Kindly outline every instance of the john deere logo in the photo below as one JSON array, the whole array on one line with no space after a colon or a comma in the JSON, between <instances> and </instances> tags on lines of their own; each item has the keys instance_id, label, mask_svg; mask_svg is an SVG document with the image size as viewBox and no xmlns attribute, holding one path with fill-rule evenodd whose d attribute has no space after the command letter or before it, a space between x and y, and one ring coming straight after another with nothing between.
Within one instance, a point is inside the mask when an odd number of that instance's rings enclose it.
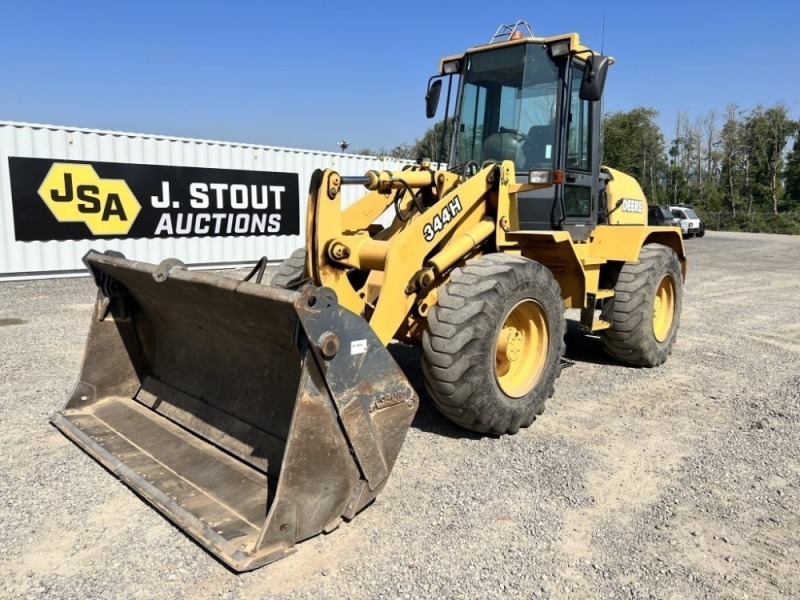
<instances>
[{"instance_id":1,"label":"john deere logo","mask_svg":"<svg viewBox=\"0 0 800 600\"><path fill-rule=\"evenodd\" d=\"M125 181L120 179L101 179L90 164L54 163L37 192L59 222L84 222L93 235L127 235L142 207Z\"/></svg>"}]
</instances>

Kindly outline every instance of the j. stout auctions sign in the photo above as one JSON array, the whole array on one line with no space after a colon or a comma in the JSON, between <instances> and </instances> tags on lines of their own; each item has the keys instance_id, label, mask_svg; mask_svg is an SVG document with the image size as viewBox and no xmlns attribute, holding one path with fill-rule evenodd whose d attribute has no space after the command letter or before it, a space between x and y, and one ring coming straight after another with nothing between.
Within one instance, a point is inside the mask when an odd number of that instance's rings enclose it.
<instances>
[{"instance_id":1,"label":"j. stout auctions sign","mask_svg":"<svg viewBox=\"0 0 800 600\"><path fill-rule=\"evenodd\" d=\"M295 235L299 233L299 203L298 174L291 173L230 170L98 162L79 162L17 157L8 157L16 241L35 241L93 239L114 237L147 238L269 235Z\"/></svg>"}]
</instances>

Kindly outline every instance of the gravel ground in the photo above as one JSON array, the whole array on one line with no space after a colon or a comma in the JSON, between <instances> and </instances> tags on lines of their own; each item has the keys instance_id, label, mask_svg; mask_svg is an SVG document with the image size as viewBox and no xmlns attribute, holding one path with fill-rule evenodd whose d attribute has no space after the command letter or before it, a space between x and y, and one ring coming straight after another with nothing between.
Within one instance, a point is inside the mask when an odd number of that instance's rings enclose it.
<instances>
[{"instance_id":1,"label":"gravel ground","mask_svg":"<svg viewBox=\"0 0 800 600\"><path fill-rule=\"evenodd\" d=\"M299 545L297 554L251 573L235 576L48 424L48 415L62 407L78 373L93 302L93 286L87 278L0 283L0 596L10 598L532 598L766 598L800 596L800 282L800 237L710 233L703 239L686 241L690 261L681 329L672 357L662 368L648 370L622 367L605 358L598 339L569 326L567 357L573 364L563 372L545 414L528 430L498 439L476 436L452 426L426 401L415 349L393 350L424 400L385 492L350 524Z\"/></svg>"}]
</instances>

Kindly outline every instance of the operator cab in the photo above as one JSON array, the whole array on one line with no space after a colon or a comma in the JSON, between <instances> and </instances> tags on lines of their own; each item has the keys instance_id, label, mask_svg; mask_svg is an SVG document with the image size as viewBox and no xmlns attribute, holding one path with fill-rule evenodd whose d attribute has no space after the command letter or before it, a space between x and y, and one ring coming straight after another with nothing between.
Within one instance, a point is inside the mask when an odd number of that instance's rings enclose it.
<instances>
[{"instance_id":1,"label":"operator cab","mask_svg":"<svg viewBox=\"0 0 800 600\"><path fill-rule=\"evenodd\" d=\"M520 228L524 230L568 230L575 240L586 239L594 225L605 220L605 210L600 198L603 187L600 170L601 147L602 91L610 59L594 53L580 44L577 33L547 38L535 38L528 23L520 21L510 26L502 25L489 44L470 49L464 55L442 59L439 75L430 80L428 96L428 116L434 116L443 76L449 76L448 100L453 76L460 75L458 96L449 161L452 169L469 173L487 161L511 160L515 163L518 183L551 183L551 187L518 194Z\"/></svg>"}]
</instances>

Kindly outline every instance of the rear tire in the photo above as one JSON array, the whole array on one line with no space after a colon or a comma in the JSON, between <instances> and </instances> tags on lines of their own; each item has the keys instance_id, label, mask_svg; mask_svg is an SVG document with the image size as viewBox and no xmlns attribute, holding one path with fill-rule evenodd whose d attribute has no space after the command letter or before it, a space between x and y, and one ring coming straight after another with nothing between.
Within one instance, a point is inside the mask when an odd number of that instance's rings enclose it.
<instances>
[{"instance_id":1,"label":"rear tire","mask_svg":"<svg viewBox=\"0 0 800 600\"><path fill-rule=\"evenodd\" d=\"M541 264L521 257L502 254L493 254L468 261L465 266L455 269L449 281L440 288L437 301L428 314L428 328L423 335L423 370L427 388L438 410L454 423L473 431L498 435L517 432L520 428L529 426L544 409L546 399L553 395L555 380L560 374L565 332L564 305L558 284L549 270Z\"/></svg>"},{"instance_id":2,"label":"rear tire","mask_svg":"<svg viewBox=\"0 0 800 600\"><path fill-rule=\"evenodd\" d=\"M272 280L272 285L282 287L294 287L303 277L306 254L305 248L298 248L286 259L280 264Z\"/></svg>"},{"instance_id":3,"label":"rear tire","mask_svg":"<svg viewBox=\"0 0 800 600\"><path fill-rule=\"evenodd\" d=\"M623 264L614 289L616 295L603 307L603 318L611 322L612 326L600 333L605 352L619 361L641 367L653 367L662 364L670 354L679 328L683 292L680 265L677 254L670 248L659 245L650 245L643 248L638 262Z\"/></svg>"}]
</instances>

